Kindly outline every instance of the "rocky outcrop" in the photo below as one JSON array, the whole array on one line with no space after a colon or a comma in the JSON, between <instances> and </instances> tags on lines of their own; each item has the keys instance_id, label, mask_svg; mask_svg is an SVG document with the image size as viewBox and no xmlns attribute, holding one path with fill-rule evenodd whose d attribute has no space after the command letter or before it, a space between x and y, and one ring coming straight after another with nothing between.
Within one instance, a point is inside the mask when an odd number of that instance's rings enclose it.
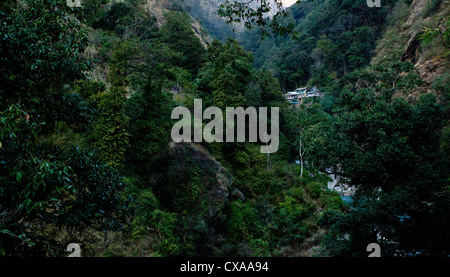
<instances>
[{"instance_id":1,"label":"rocky outcrop","mask_svg":"<svg viewBox=\"0 0 450 277\"><path fill-rule=\"evenodd\" d=\"M185 202L194 202L192 203L180 203L186 208L188 204L191 209L185 209L189 211L194 211L206 219L220 215L229 198L233 180L232 176L228 170L224 167L213 157L209 153L206 149L199 145L194 143L171 143L172 157L174 163L171 167L169 174L179 181L171 186L176 186L170 191L182 190L179 195L173 194L173 201L178 202L180 197Z\"/></svg>"},{"instance_id":2,"label":"rocky outcrop","mask_svg":"<svg viewBox=\"0 0 450 277\"><path fill-rule=\"evenodd\" d=\"M431 0L414 0L409 4L403 1L398 1L393 10L385 32L382 38L378 42L376 53L372 60L371 65L380 64L397 60L411 62L415 67L423 82L423 85L414 89L406 98L412 100L423 94L432 91L432 84L435 79L448 71L448 63L443 56L442 49L437 41L433 41L427 44L422 43L421 37L424 27L433 26L439 19L448 16L449 10L444 4L439 5L430 13L430 8Z\"/></svg>"},{"instance_id":3,"label":"rocky outcrop","mask_svg":"<svg viewBox=\"0 0 450 277\"><path fill-rule=\"evenodd\" d=\"M422 80L427 84L431 84L434 79L438 76L440 76L449 69L445 66L445 61L444 61L440 59L433 59L435 60L430 60L426 61L422 64L418 64L417 66L418 72Z\"/></svg>"},{"instance_id":4,"label":"rocky outcrop","mask_svg":"<svg viewBox=\"0 0 450 277\"><path fill-rule=\"evenodd\" d=\"M420 36L423 32L420 32L414 36L408 41L408 45L405 52L404 53L401 58L401 61L409 61L414 64L418 63L419 57L419 50L421 42Z\"/></svg>"},{"instance_id":5,"label":"rocky outcrop","mask_svg":"<svg viewBox=\"0 0 450 277\"><path fill-rule=\"evenodd\" d=\"M171 6L175 4L169 0L146 0L143 5L143 9L148 13L155 17L157 21L157 26L160 27L165 23L165 13L171 10ZM208 35L204 30L200 22L191 16L191 22L192 30L194 31L195 35L199 37L202 45L206 47L212 39ZM187 11L188 15L190 13Z\"/></svg>"},{"instance_id":6,"label":"rocky outcrop","mask_svg":"<svg viewBox=\"0 0 450 277\"><path fill-rule=\"evenodd\" d=\"M429 4L430 0L413 0L410 5L410 11L409 16L406 22L407 27L408 26L411 26L416 22L419 20L428 4Z\"/></svg>"}]
</instances>

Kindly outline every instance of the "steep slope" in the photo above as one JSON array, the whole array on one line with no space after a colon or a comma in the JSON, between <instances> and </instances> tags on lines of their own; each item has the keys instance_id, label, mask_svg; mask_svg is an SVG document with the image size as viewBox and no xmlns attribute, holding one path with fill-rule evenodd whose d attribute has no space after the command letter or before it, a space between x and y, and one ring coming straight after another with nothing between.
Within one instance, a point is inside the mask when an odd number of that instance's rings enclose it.
<instances>
[{"instance_id":1,"label":"steep slope","mask_svg":"<svg viewBox=\"0 0 450 277\"><path fill-rule=\"evenodd\" d=\"M351 1L322 0L292 5L289 10L295 23L295 29L298 34L298 39L294 39L291 35L281 36L274 34L269 38L263 41L259 40L257 30L243 34L239 39L247 48L255 53L255 67L270 69L279 80L284 90L289 90L308 83L312 85L327 86L337 77L341 77L349 72L368 64L372 56L376 41L380 37L386 16L395 1L386 1L382 8L374 9L368 7L365 0Z\"/></svg>"},{"instance_id":2,"label":"steep slope","mask_svg":"<svg viewBox=\"0 0 450 277\"><path fill-rule=\"evenodd\" d=\"M422 43L420 36L425 27L431 28L449 16L449 9L448 0L393 0L384 2L381 8L368 8L365 0L352 1L316 0L318 1L295 4L288 9L294 19L299 38L297 41L290 36L281 36L275 34L261 41L257 30L244 32L239 37L240 42L255 55L255 68L268 68L279 80L283 89L288 90L305 84L324 86L330 85L335 78L339 78L354 70L381 63L385 61L411 61L420 72L422 78L429 85L436 76L442 74L448 67L443 58L445 48L438 38L428 44Z\"/></svg>"},{"instance_id":3,"label":"steep slope","mask_svg":"<svg viewBox=\"0 0 450 277\"><path fill-rule=\"evenodd\" d=\"M405 1L398 1L388 19L388 23L381 39L378 41L374 56L371 63L373 65L391 61L409 61L415 65L424 83L424 85L416 91L421 93L429 91L434 80L449 71L448 60L444 57L446 49L439 39L432 41L427 44L422 42L420 37L423 33L424 28L431 28L441 23L444 18L448 18L450 14L450 7L448 0L414 0L409 3L405 3Z\"/></svg>"},{"instance_id":4,"label":"steep slope","mask_svg":"<svg viewBox=\"0 0 450 277\"><path fill-rule=\"evenodd\" d=\"M226 19L219 16L218 12L220 5L225 3L227 0L184 0L178 2L181 7L201 24L209 33L210 37L220 39L218 40L225 41L229 37L236 37L240 33L244 32L245 30L243 22L235 22L231 24L226 23ZM269 4L272 10L266 15L270 17L276 13L276 3L270 0ZM257 1L249 4L252 8L256 8L258 4ZM249 2L244 0L239 0L242 2Z\"/></svg>"},{"instance_id":5,"label":"steep slope","mask_svg":"<svg viewBox=\"0 0 450 277\"><path fill-rule=\"evenodd\" d=\"M188 13L200 23L208 32L211 38L216 38L223 41L230 37L236 36L234 32L233 33L233 28L242 29L242 27L238 25L232 26L226 23L224 19L219 16L217 11L220 5L226 1L223 0L185 0L180 3L184 10Z\"/></svg>"},{"instance_id":6,"label":"steep slope","mask_svg":"<svg viewBox=\"0 0 450 277\"><path fill-rule=\"evenodd\" d=\"M183 1L177 0L173 1L165 0L144 0L142 8L147 12L152 15L156 18L159 26L162 26L165 21L165 13L172 11L184 11L191 15L193 15ZM211 37L208 33L204 28L205 26L200 22L196 19L198 17L191 17L192 19L191 24L192 28L197 35L205 46L211 41Z\"/></svg>"}]
</instances>

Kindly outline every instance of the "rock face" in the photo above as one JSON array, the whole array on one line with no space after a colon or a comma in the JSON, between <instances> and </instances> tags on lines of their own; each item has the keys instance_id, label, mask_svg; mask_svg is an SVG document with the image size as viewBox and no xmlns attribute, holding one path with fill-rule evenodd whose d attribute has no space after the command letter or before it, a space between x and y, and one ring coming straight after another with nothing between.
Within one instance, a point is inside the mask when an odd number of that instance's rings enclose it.
<instances>
[{"instance_id":1,"label":"rock face","mask_svg":"<svg viewBox=\"0 0 450 277\"><path fill-rule=\"evenodd\" d=\"M406 23L409 27L410 26L420 18L423 12L430 1L431 0L413 0L410 5L410 13L408 19Z\"/></svg>"},{"instance_id":2,"label":"rock face","mask_svg":"<svg viewBox=\"0 0 450 277\"><path fill-rule=\"evenodd\" d=\"M405 52L401 57L401 61L409 61L414 64L416 64L419 58L419 48L421 43L420 36L423 32L420 32L414 36L408 41L408 45Z\"/></svg>"},{"instance_id":3,"label":"rock face","mask_svg":"<svg viewBox=\"0 0 450 277\"><path fill-rule=\"evenodd\" d=\"M169 0L146 0L142 6L143 10L155 17L157 21L157 26L160 27L165 23L165 13L173 9L173 7L176 2L172 2ZM192 30L194 31L195 35L199 37L202 44L205 48L210 43L211 39L208 35L203 28L202 24L197 20L192 15L188 10L187 13L191 15L191 22ZM182 1L178 3L185 3Z\"/></svg>"},{"instance_id":4,"label":"rock face","mask_svg":"<svg viewBox=\"0 0 450 277\"><path fill-rule=\"evenodd\" d=\"M392 12L392 16L385 32L382 38L378 41L377 52L373 58L371 64L374 65L395 60L399 60L403 62L411 62L415 67L423 82L421 86L416 88L405 96L408 100L412 100L425 93L433 92L432 84L435 79L448 71L448 66L438 41L433 41L426 44L422 42L420 37L423 33L423 28L435 25L440 19L448 16L448 10L443 2L435 8L433 12L428 11L432 0L414 0L409 4L402 1L397 2ZM396 22L405 22L402 24L396 24ZM405 95L396 95L402 97Z\"/></svg>"},{"instance_id":5,"label":"rock face","mask_svg":"<svg viewBox=\"0 0 450 277\"><path fill-rule=\"evenodd\" d=\"M216 160L208 153L208 151L199 145L191 143L179 143L171 145L173 156L173 164L171 165L169 174L174 178L175 182L170 184L167 189L170 194L169 196L171 203L176 203L179 208L178 212L185 210L196 215L202 216L203 218L208 219L221 215L222 210L229 198L232 184L232 175Z\"/></svg>"},{"instance_id":6,"label":"rock face","mask_svg":"<svg viewBox=\"0 0 450 277\"><path fill-rule=\"evenodd\" d=\"M431 84L431 83L437 76L441 76L447 69L445 65L445 61L441 59L433 59L435 60L430 60L426 61L422 64L416 65L419 74L421 78L425 83L426 84Z\"/></svg>"},{"instance_id":7,"label":"rock face","mask_svg":"<svg viewBox=\"0 0 450 277\"><path fill-rule=\"evenodd\" d=\"M338 192L341 196L346 196L350 197L354 196L356 192L356 188L347 184L341 182L341 176L338 174L334 173L330 170L328 170L327 173L332 179L332 181L329 181L327 185L328 189Z\"/></svg>"}]
</instances>

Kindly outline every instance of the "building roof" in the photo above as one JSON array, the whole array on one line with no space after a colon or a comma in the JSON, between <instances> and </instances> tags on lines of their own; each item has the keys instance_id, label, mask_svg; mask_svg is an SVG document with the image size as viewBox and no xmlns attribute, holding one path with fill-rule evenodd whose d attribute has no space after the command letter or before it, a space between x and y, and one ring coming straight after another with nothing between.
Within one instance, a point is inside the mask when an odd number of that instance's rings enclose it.
<instances>
[{"instance_id":1,"label":"building roof","mask_svg":"<svg viewBox=\"0 0 450 277\"><path fill-rule=\"evenodd\" d=\"M292 95L297 95L301 94L295 91L291 92L287 92L287 94Z\"/></svg>"}]
</instances>

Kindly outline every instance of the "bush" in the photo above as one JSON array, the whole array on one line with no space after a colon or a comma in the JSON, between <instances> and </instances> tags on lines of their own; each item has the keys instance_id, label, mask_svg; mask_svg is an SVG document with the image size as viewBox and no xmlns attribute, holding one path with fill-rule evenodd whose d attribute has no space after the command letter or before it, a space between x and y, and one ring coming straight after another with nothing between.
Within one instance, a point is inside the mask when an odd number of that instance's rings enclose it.
<instances>
[{"instance_id":1,"label":"bush","mask_svg":"<svg viewBox=\"0 0 450 277\"><path fill-rule=\"evenodd\" d=\"M122 112L125 99L124 95L124 90L116 88L112 88L110 92L104 96L99 105L99 115L96 121L94 133L94 137L96 140L95 147L100 150L100 155L104 161L113 167L119 169L123 167L123 163L125 159L126 150L129 145L129 135L125 129L126 122Z\"/></svg>"},{"instance_id":2,"label":"bush","mask_svg":"<svg viewBox=\"0 0 450 277\"><path fill-rule=\"evenodd\" d=\"M277 229L278 238L284 243L293 243L291 242L300 243L308 235L307 228L305 221L311 214L312 205L303 199L303 193L301 187L294 187L288 190L283 202L280 202L276 211L277 224L278 230Z\"/></svg>"},{"instance_id":3,"label":"bush","mask_svg":"<svg viewBox=\"0 0 450 277\"><path fill-rule=\"evenodd\" d=\"M335 191L331 191L333 192L329 192L323 193L320 199L324 208L324 209L341 211L345 208L345 204L342 199L340 195Z\"/></svg>"},{"instance_id":4,"label":"bush","mask_svg":"<svg viewBox=\"0 0 450 277\"><path fill-rule=\"evenodd\" d=\"M227 218L226 223L226 229L227 237L232 240L236 242L244 242L260 236L260 227L255 214L249 203L244 203L243 204L241 200L237 200L230 203L227 208L226 214Z\"/></svg>"},{"instance_id":5,"label":"bush","mask_svg":"<svg viewBox=\"0 0 450 277\"><path fill-rule=\"evenodd\" d=\"M317 199L322 195L325 190L324 187L324 185L320 183L315 181L310 181L312 182L308 182L305 188L312 198Z\"/></svg>"},{"instance_id":6,"label":"bush","mask_svg":"<svg viewBox=\"0 0 450 277\"><path fill-rule=\"evenodd\" d=\"M37 143L37 132L40 126L27 120L27 114L21 110L19 106L11 106L8 110L1 113L0 154L0 162L2 166L0 170L0 207L5 211L0 226L2 241L0 248L4 249L6 255L56 255L55 249L57 242L43 236L33 229L48 223L57 228L64 226L76 229L82 229L88 226L97 229L124 230L130 198L126 195L122 177L100 160L94 151L77 147L69 148L62 150L55 145Z\"/></svg>"}]
</instances>

